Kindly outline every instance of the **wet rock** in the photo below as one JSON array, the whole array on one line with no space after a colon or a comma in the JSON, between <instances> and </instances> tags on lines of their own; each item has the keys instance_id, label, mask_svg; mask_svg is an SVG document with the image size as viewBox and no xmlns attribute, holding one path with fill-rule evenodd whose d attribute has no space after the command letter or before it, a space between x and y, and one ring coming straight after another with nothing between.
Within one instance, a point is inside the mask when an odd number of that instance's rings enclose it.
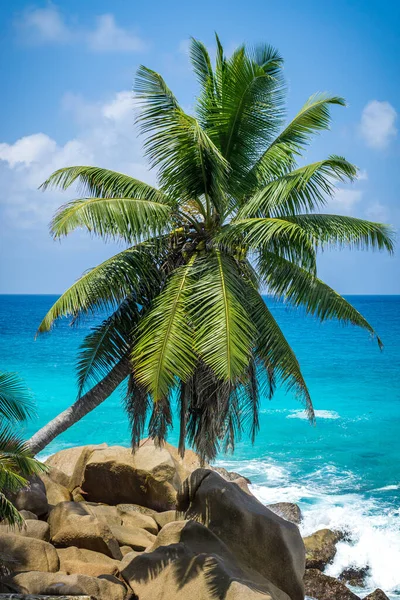
<instances>
[{"instance_id":1,"label":"wet rock","mask_svg":"<svg viewBox=\"0 0 400 600\"><path fill-rule=\"evenodd\" d=\"M379 588L378 587L375 591L365 597L364 600L389 600L388 596Z\"/></svg>"},{"instance_id":2,"label":"wet rock","mask_svg":"<svg viewBox=\"0 0 400 600\"><path fill-rule=\"evenodd\" d=\"M322 529L304 538L304 543L306 551L306 569L318 569L322 571L328 564L332 562L336 554L336 544L341 538L341 534L332 531L328 529Z\"/></svg>"},{"instance_id":3,"label":"wet rock","mask_svg":"<svg viewBox=\"0 0 400 600\"><path fill-rule=\"evenodd\" d=\"M302 521L302 516L300 508L297 504L293 503L285 502L279 502L281 503L268 504L266 507L283 518L289 521L298 525Z\"/></svg>"},{"instance_id":4,"label":"wet rock","mask_svg":"<svg viewBox=\"0 0 400 600\"><path fill-rule=\"evenodd\" d=\"M306 569L304 578L305 590L305 595L318 600L359 600L359 597L348 589L345 584L334 578L324 574L318 569Z\"/></svg>"},{"instance_id":5,"label":"wet rock","mask_svg":"<svg viewBox=\"0 0 400 600\"><path fill-rule=\"evenodd\" d=\"M339 577L339 580L345 583L354 587L365 587L365 580L368 576L370 572L370 568L371 567L367 566L362 568L354 567L350 567L343 570Z\"/></svg>"}]
</instances>

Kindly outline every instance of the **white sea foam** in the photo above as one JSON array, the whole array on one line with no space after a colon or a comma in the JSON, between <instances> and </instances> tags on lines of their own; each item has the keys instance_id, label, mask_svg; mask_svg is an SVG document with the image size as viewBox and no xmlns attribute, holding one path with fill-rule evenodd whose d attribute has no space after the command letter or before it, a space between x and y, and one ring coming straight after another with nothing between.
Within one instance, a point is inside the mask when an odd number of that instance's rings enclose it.
<instances>
[{"instance_id":1,"label":"white sea foam","mask_svg":"<svg viewBox=\"0 0 400 600\"><path fill-rule=\"evenodd\" d=\"M316 410L315 415L317 419L339 419L340 415L336 411L324 410ZM307 420L309 417L305 410L296 410L291 412L286 418L294 418Z\"/></svg>"},{"instance_id":2,"label":"white sea foam","mask_svg":"<svg viewBox=\"0 0 400 600\"><path fill-rule=\"evenodd\" d=\"M291 474L290 466L285 467L272 460L224 461L219 463L229 469L237 471L257 482L250 486L255 496L265 504L285 501L299 503L304 517L301 526L301 532L303 537L323 528L338 529L350 533L350 541L338 542L336 556L333 563L327 568L326 573L337 577L346 567L371 567L366 589L356 589L357 594L363 597L378 587L384 590L392 599L400 600L400 512L380 505L378 500L368 499L356 491L361 487L361 483L351 471L344 472L332 465L327 465L300 479ZM397 484L380 489L397 489ZM353 494L342 492L349 489L355 490Z\"/></svg>"}]
</instances>

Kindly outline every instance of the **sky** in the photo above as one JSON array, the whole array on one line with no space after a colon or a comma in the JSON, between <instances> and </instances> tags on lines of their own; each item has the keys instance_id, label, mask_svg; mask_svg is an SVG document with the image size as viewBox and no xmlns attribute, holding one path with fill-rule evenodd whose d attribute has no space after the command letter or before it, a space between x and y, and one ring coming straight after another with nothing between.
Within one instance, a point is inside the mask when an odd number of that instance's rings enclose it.
<instances>
[{"instance_id":1,"label":"sky","mask_svg":"<svg viewBox=\"0 0 400 600\"><path fill-rule=\"evenodd\" d=\"M155 184L156 174L148 171L134 124L133 80L137 68L141 63L161 73L184 107L191 110L198 90L188 60L188 41L191 36L201 39L210 49L214 49L214 31L218 32L228 54L240 43L266 42L278 48L284 59L288 90L287 117L292 118L311 94L322 90L347 98L347 108L334 107L331 130L314 139L306 154L307 163L325 158L330 154L343 155L360 168L358 180L350 185L340 185L326 211L390 223L396 231L400 225L400 67L400 2L396 0L379 1L321 0L249 0L204 0L200 3L120 0L63 0L52 2L0 2L0 65L3 76L0 98L0 253L0 293L54 294L63 292L85 271L117 251L116 244L106 244L80 231L61 241L52 241L48 226L57 207L74 198L72 190L39 192L37 187L57 168L74 165L94 165L121 171ZM400 255L343 250L325 252L319 259L319 276L342 294L400 294Z\"/></svg>"}]
</instances>

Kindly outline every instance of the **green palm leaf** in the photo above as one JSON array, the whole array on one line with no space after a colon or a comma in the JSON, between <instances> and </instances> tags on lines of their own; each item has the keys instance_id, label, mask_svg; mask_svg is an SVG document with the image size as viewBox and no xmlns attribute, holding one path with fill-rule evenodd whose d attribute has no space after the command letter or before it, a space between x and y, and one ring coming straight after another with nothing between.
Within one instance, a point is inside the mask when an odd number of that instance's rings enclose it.
<instances>
[{"instance_id":1,"label":"green palm leaf","mask_svg":"<svg viewBox=\"0 0 400 600\"><path fill-rule=\"evenodd\" d=\"M355 325L367 330L371 335L375 336L380 347L383 345L375 330L361 314L348 302L344 298L325 283L299 266L283 258L278 258L270 253L264 253L259 260L259 270L270 291L288 301L295 306L304 306L308 313L316 316L322 321L330 319L336 319L345 324Z\"/></svg>"},{"instance_id":2,"label":"green palm leaf","mask_svg":"<svg viewBox=\"0 0 400 600\"><path fill-rule=\"evenodd\" d=\"M122 301L134 292L138 292L144 287L150 288L158 278L158 273L150 252L146 252L146 246L139 246L125 250L105 261L85 274L62 295L55 303L44 318L38 329L38 333L49 331L55 320L61 317L72 315L75 319L78 315L97 310L108 310L113 307L117 307Z\"/></svg>"},{"instance_id":3,"label":"green palm leaf","mask_svg":"<svg viewBox=\"0 0 400 600\"><path fill-rule=\"evenodd\" d=\"M191 375L195 362L195 356L193 350L193 337L188 323L187 306L189 287L189 282L193 268L194 256L188 263L176 269L164 290L155 301L154 305L145 317L139 327L138 338L133 351L132 358L136 380L152 395L154 401L157 402L168 396L170 389L176 385L176 377L184 381Z\"/></svg>"},{"instance_id":4,"label":"green palm leaf","mask_svg":"<svg viewBox=\"0 0 400 600\"><path fill-rule=\"evenodd\" d=\"M144 239L162 234L167 227L171 227L171 207L166 204L150 201L146 199L130 198L85 198L76 200L63 206L58 210L51 223L51 232L54 238L59 238L67 235L78 228L85 228L90 232L106 239L111 238L121 239L130 244L139 243Z\"/></svg>"},{"instance_id":5,"label":"green palm leaf","mask_svg":"<svg viewBox=\"0 0 400 600\"><path fill-rule=\"evenodd\" d=\"M242 376L247 367L251 353L254 330L251 320L243 305L243 299L246 293L245 286L235 262L230 256L216 250L212 254L207 255L196 263L196 273L193 281L190 298L191 304L191 314L194 324L195 346L196 350L202 359L212 370L216 377L224 381L234 381Z\"/></svg>"},{"instance_id":6,"label":"green palm leaf","mask_svg":"<svg viewBox=\"0 0 400 600\"><path fill-rule=\"evenodd\" d=\"M10 421L23 421L32 416L33 412L32 394L27 389L22 380L16 373L0 372L0 418Z\"/></svg>"}]
</instances>

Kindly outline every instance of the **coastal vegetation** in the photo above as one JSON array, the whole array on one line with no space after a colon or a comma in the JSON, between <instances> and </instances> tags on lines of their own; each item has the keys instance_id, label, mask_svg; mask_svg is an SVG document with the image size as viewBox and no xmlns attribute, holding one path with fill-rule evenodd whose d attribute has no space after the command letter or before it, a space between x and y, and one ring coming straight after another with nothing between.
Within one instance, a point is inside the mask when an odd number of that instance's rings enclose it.
<instances>
[{"instance_id":1,"label":"coastal vegetation","mask_svg":"<svg viewBox=\"0 0 400 600\"><path fill-rule=\"evenodd\" d=\"M33 458L31 452L26 443L16 431L16 427L32 416L33 412L32 399L30 393L17 374L13 373L0 372L0 521L4 520L12 526L20 526L24 521L20 513L11 501L10 498L28 483L28 478L36 474L42 473L45 469L42 463Z\"/></svg>"},{"instance_id":2,"label":"coastal vegetation","mask_svg":"<svg viewBox=\"0 0 400 600\"><path fill-rule=\"evenodd\" d=\"M241 46L228 58L218 38L214 66L205 46L197 40L191 40L190 59L200 87L193 114L185 112L161 75L142 65L138 70L134 89L138 129L144 137L144 153L159 179L157 188L130 176L94 166L71 166L56 171L42 184L43 189L76 187L82 197L61 207L51 223L51 233L58 240L80 227L103 239L120 241L125 247L117 254L86 273L59 298L40 324L39 333L48 332L58 318L69 316L75 324L86 315L106 310L109 316L86 336L78 360L78 401L37 433L29 442L32 453L42 450L50 441L106 399L121 382L127 379L126 406L132 426L132 444L135 449L147 426L149 436L161 443L171 427L175 402L179 418L180 435L179 452L183 455L187 441L205 461L214 459L219 449L230 450L245 429L253 441L258 430L259 398L272 395L278 382L295 393L313 422L313 403L296 357L260 293L264 290L322 320L333 319L363 328L381 343L372 326L353 306L317 276L317 254L321 249L342 247L393 251L392 233L388 225L321 212L334 191L336 182L352 182L357 176L357 168L341 156L335 155L304 165L301 158L313 136L329 128L331 106L345 106L343 98L321 93L311 96L293 119L286 123L282 56L273 48L264 44L252 49Z\"/></svg>"}]
</instances>

